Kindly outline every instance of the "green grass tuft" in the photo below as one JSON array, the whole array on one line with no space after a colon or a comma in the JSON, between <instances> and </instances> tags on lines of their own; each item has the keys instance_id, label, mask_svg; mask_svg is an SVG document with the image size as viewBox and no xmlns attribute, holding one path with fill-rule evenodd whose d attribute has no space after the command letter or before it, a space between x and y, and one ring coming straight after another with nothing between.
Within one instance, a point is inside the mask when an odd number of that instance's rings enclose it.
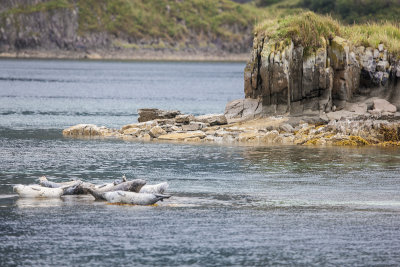
<instances>
[{"instance_id":1,"label":"green grass tuft","mask_svg":"<svg viewBox=\"0 0 400 267\"><path fill-rule=\"evenodd\" d=\"M268 19L259 24L254 28L257 35L266 37L275 42L279 42L283 41L287 44L292 40L297 45L301 44L305 49L305 53L315 50L325 45L324 39L330 40L337 36L347 39L353 44L357 46L367 46L377 48L379 44L383 44L388 51L396 56L400 56L400 28L398 24L392 22L359 24L349 25L344 25L330 16L318 15L310 11L301 13L298 15L290 15L286 17L273 20Z\"/></svg>"}]
</instances>

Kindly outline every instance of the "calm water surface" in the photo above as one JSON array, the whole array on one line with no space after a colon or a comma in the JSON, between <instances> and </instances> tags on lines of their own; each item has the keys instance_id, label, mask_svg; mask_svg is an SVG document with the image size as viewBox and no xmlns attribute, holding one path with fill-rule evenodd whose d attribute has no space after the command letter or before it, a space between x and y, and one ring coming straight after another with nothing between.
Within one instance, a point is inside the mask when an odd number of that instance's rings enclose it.
<instances>
[{"instance_id":1,"label":"calm water surface","mask_svg":"<svg viewBox=\"0 0 400 267\"><path fill-rule=\"evenodd\" d=\"M249 266L284 265L315 266L400 266L400 151L393 149L369 148L322 148L287 146L258 147L129 142L118 140L83 140L63 138L60 131L70 125L87 122L114 127L137 121L137 108L154 107L165 109L178 109L188 114L222 113L226 102L243 96L243 63L78 62L74 61L0 60L0 265L5 266L70 266L124 266L129 265L170 266L183 265L216 266L242 265ZM31 200L19 199L12 193L12 185L34 183L40 175L46 175L56 181L66 181L73 178L99 183L113 181L124 174L129 178L146 178L150 184L168 180L173 197L154 207L118 206L93 201L91 197L78 197L70 196L55 200Z\"/></svg>"}]
</instances>

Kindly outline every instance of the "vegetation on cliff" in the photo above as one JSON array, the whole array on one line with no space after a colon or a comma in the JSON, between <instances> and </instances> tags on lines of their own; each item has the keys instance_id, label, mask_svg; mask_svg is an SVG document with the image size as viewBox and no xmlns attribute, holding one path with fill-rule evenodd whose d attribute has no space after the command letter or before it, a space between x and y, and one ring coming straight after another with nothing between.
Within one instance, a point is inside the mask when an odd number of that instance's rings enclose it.
<instances>
[{"instance_id":1,"label":"vegetation on cliff","mask_svg":"<svg viewBox=\"0 0 400 267\"><path fill-rule=\"evenodd\" d=\"M294 14L300 10L309 10L321 14L330 14L333 18L337 19L346 24L363 23L375 21L376 22L389 21L396 22L400 22L400 2L397 0L382 0L378 1L374 0L256 0L257 5L261 7L266 7L271 15L283 16L289 14Z\"/></svg>"},{"instance_id":2,"label":"vegetation on cliff","mask_svg":"<svg viewBox=\"0 0 400 267\"><path fill-rule=\"evenodd\" d=\"M179 43L186 45L185 41L197 45L209 45L210 43L243 41L246 36L250 39L251 30L257 19L263 17L260 9L251 4L241 4L226 0L217 0L213 1L201 0L173 1L156 0L152 1L138 0L42 0L29 5L23 4L7 8L0 8L0 27L6 25L6 18L11 18L12 21L18 20L18 16L41 12L48 14L60 9L75 9L78 14L78 34L82 36L86 34L97 33L106 33L123 40L115 43L126 48L135 48L133 44L140 42L154 43L161 48Z\"/></svg>"},{"instance_id":3,"label":"vegetation on cliff","mask_svg":"<svg viewBox=\"0 0 400 267\"><path fill-rule=\"evenodd\" d=\"M304 12L297 15L291 15L273 20L268 19L258 24L255 28L255 32L260 35L267 37L273 41L278 42L283 42L287 45L292 39L295 44L301 44L303 47L314 50L324 45L324 40L329 40L336 36L339 36L351 41L355 45L359 45L375 47L382 43L392 54L400 55L400 29L399 25L391 22L344 25L330 16L326 15L319 15L312 12Z\"/></svg>"}]
</instances>

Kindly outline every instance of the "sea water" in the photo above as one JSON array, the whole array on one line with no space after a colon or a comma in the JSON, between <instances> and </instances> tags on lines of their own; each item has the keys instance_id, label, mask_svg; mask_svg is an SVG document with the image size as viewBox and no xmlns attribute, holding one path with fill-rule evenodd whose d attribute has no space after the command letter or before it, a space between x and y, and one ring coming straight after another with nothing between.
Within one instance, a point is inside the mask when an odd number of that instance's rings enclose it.
<instances>
[{"instance_id":1,"label":"sea water","mask_svg":"<svg viewBox=\"0 0 400 267\"><path fill-rule=\"evenodd\" d=\"M136 122L138 108L176 109L191 114L223 113L226 102L243 97L243 63L135 62L33 60L0 60L0 265L38 266L82 266L175 266L179 265L218 266L240 265L247 266L285 265L316 266L326 265L349 266L398 266L400 261L400 150L374 147L360 148L328 147L204 145L63 138L62 129L78 123L90 123L116 128ZM122 206L96 202L89 196L68 196L54 200L39 200L19 199L12 191L12 185L36 183L39 176L44 175L56 182L78 179L99 184L119 179L125 174L128 179L143 178L150 184L166 181L171 185L167 192L173 196L155 206Z\"/></svg>"}]
</instances>

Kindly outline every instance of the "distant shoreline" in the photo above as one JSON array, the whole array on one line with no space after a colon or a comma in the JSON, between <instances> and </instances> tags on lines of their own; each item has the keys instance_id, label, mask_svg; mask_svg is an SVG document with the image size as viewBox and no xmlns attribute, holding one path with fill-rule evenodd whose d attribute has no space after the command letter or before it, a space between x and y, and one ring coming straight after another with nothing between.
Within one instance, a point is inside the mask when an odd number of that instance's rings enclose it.
<instances>
[{"instance_id":1,"label":"distant shoreline","mask_svg":"<svg viewBox=\"0 0 400 267\"><path fill-rule=\"evenodd\" d=\"M82 52L73 51L55 50L46 51L40 50L24 50L22 51L0 52L0 59L60 59L83 60L106 60L129 61L182 61L205 62L246 62L249 58L249 53L228 53L222 52L217 55L216 53L210 53L195 51L196 52L166 51L136 50L134 51L117 51L97 50Z\"/></svg>"}]
</instances>

